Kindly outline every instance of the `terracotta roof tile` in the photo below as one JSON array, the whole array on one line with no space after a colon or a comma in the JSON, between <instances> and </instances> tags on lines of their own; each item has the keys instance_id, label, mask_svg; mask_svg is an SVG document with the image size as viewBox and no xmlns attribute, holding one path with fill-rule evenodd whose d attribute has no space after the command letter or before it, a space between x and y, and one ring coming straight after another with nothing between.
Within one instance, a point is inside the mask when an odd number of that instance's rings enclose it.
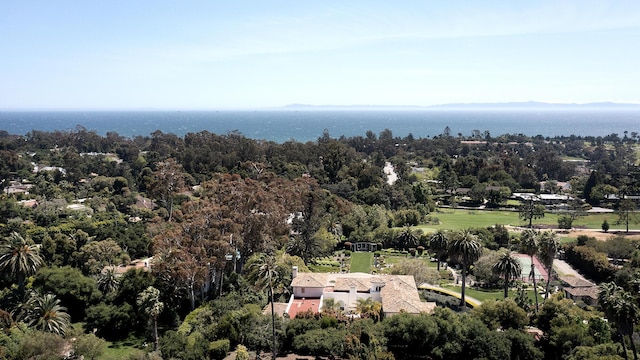
<instances>
[{"instance_id":1,"label":"terracotta roof tile","mask_svg":"<svg viewBox=\"0 0 640 360\"><path fill-rule=\"evenodd\" d=\"M350 287L355 287L357 292L368 292L371 288L371 283L370 279L346 278L337 278L334 287L334 291L350 291Z\"/></svg>"},{"instance_id":2,"label":"terracotta roof tile","mask_svg":"<svg viewBox=\"0 0 640 360\"><path fill-rule=\"evenodd\" d=\"M584 297L585 296L592 297L590 298L597 299L598 297L599 289L596 287L580 287L576 288L565 288L564 290L572 296Z\"/></svg>"},{"instance_id":3,"label":"terracotta roof tile","mask_svg":"<svg viewBox=\"0 0 640 360\"><path fill-rule=\"evenodd\" d=\"M572 276L563 276L558 278L560 279L560 280L570 286L574 288L583 287L591 287L595 286L595 284L587 280L578 277Z\"/></svg>"},{"instance_id":4,"label":"terracotta roof tile","mask_svg":"<svg viewBox=\"0 0 640 360\"><path fill-rule=\"evenodd\" d=\"M327 274L323 273L298 273L297 277L292 280L291 287L320 288L327 286Z\"/></svg>"}]
</instances>

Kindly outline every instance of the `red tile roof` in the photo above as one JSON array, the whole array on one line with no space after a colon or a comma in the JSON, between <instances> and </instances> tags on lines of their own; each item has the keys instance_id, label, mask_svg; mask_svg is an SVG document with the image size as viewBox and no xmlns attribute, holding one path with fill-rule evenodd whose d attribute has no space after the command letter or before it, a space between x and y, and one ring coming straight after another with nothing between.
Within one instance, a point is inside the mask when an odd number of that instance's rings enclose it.
<instances>
[{"instance_id":1,"label":"red tile roof","mask_svg":"<svg viewBox=\"0 0 640 360\"><path fill-rule=\"evenodd\" d=\"M290 318L294 318L297 313L301 313L310 310L314 313L319 312L320 300L319 298L309 298L311 299L304 298L299 299L294 299L288 313Z\"/></svg>"}]
</instances>

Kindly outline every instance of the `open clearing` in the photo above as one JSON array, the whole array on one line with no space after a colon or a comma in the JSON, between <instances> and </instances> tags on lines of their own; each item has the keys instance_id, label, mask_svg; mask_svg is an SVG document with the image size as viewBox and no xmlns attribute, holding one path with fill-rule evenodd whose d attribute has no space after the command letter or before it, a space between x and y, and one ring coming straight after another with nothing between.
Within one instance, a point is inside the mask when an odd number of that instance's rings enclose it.
<instances>
[{"instance_id":1,"label":"open clearing","mask_svg":"<svg viewBox=\"0 0 640 360\"><path fill-rule=\"evenodd\" d=\"M489 227L497 224L505 226L511 232L518 233L525 229L527 224L519 219L517 211L458 209L440 209L430 214L433 218L437 218L440 223L421 225L417 227L426 233L430 233L439 230L457 230L472 227ZM574 239L581 235L586 235L603 241L617 235L640 239L640 230L637 224L631 224L629 234L625 233L623 225L615 225L618 216L614 213L591 214L578 218L574 223L574 228L569 231L557 229L558 215L553 213L545 213L545 218L533 220L533 227L539 230L545 230L550 229L558 232L559 237L565 239ZM610 225L610 230L606 233L599 228L605 219Z\"/></svg>"}]
</instances>

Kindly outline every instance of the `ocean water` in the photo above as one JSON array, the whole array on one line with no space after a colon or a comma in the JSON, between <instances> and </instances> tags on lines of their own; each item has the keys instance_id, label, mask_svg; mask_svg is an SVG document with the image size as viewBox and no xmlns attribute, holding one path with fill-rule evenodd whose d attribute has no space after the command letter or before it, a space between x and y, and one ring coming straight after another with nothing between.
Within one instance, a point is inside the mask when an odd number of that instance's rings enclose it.
<instances>
[{"instance_id":1,"label":"ocean water","mask_svg":"<svg viewBox=\"0 0 640 360\"><path fill-rule=\"evenodd\" d=\"M625 131L640 133L640 110L462 110L456 111L426 110L261 110L257 111L34 111L0 111L0 130L4 130L11 134L24 135L33 130L46 131L74 131L80 126L104 136L108 132L114 132L126 137L147 136L158 130L180 136L203 131L221 134L238 131L248 138L280 142L292 140L304 142L317 140L326 129L332 137L337 138L343 135L347 137L364 136L369 129L377 134L386 129L391 130L393 135L402 137L412 134L416 139L441 135L448 126L452 135L471 136L474 131L489 132L493 137L505 134L541 135L547 137L576 135L581 136L606 136L614 133L622 137Z\"/></svg>"}]
</instances>

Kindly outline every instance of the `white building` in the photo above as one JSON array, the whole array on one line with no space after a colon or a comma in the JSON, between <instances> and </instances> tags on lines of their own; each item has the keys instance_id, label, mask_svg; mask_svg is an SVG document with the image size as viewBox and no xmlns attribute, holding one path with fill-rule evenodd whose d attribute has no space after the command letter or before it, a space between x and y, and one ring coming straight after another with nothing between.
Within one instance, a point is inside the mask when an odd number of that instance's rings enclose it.
<instances>
[{"instance_id":1,"label":"white building","mask_svg":"<svg viewBox=\"0 0 640 360\"><path fill-rule=\"evenodd\" d=\"M333 299L345 312L354 311L359 299L370 299L382 303L382 311L386 317L402 312L417 314L422 312L431 313L436 305L432 302L423 302L420 298L413 276L409 275L374 275L362 273L299 273L294 266L292 284L293 292L285 311L290 317L295 317L296 313L305 311L322 312L323 302L327 299Z\"/></svg>"}]
</instances>

